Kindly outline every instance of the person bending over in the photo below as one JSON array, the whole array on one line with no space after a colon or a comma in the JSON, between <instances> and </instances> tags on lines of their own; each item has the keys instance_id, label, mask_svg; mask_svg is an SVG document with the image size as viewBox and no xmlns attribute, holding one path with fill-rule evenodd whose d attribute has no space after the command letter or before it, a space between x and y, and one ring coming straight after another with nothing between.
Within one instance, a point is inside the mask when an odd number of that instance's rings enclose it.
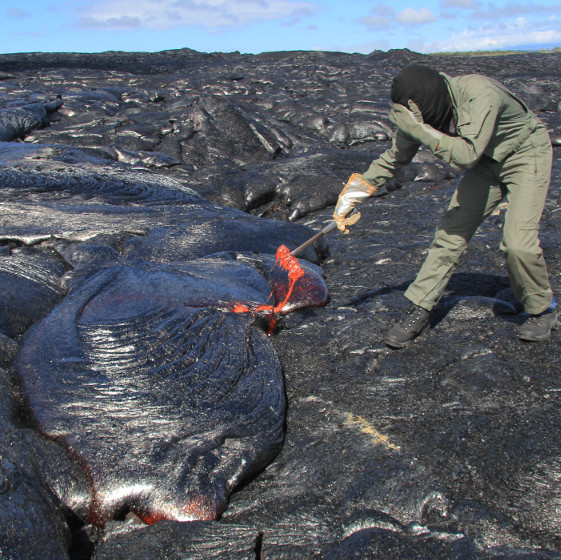
<instances>
[{"instance_id":1,"label":"person bending over","mask_svg":"<svg viewBox=\"0 0 561 560\"><path fill-rule=\"evenodd\" d=\"M529 316L519 330L519 338L528 341L546 340L558 325L557 311L539 238L539 225L549 186L552 163L552 145L546 128L522 101L497 81L486 76L474 74L452 77L423 65L411 65L400 71L393 80L391 87L392 108L389 119L398 127L391 147L372 163L366 172L352 174L339 196L333 216L338 228L345 233L350 223L347 217L356 206L370 196L413 159L421 144L454 167L466 169L431 244L426 258L416 278L404 294L411 304L405 313L384 336L386 344L397 349L406 346L429 326L429 313L439 300L461 256L478 227L505 198L508 202L500 248L504 253L513 294Z\"/></svg>"}]
</instances>

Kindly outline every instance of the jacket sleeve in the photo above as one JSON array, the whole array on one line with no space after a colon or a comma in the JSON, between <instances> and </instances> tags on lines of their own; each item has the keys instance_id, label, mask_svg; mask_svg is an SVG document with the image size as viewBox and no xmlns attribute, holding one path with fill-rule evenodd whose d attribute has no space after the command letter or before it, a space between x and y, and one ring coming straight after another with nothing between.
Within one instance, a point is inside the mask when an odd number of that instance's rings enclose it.
<instances>
[{"instance_id":1,"label":"jacket sleeve","mask_svg":"<svg viewBox=\"0 0 561 560\"><path fill-rule=\"evenodd\" d=\"M457 108L456 129L457 136L444 135L434 153L439 156L447 162L458 167L471 167L478 161L483 154L494 132L501 103L500 95L491 85L479 89L464 103Z\"/></svg>"},{"instance_id":2,"label":"jacket sleeve","mask_svg":"<svg viewBox=\"0 0 561 560\"><path fill-rule=\"evenodd\" d=\"M366 172L362 176L363 179L374 187L379 188L384 185L387 181L393 178L401 168L410 163L417 152L419 148L420 144L411 140L402 131L398 130L393 140L392 147L385 151L378 159L374 160Z\"/></svg>"}]
</instances>

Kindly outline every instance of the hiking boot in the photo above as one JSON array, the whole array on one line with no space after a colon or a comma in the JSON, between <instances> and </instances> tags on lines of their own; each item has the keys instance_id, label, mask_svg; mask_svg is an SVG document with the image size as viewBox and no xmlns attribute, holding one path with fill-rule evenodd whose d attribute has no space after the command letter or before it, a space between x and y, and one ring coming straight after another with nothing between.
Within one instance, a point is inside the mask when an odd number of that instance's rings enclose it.
<instances>
[{"instance_id":1,"label":"hiking boot","mask_svg":"<svg viewBox=\"0 0 561 560\"><path fill-rule=\"evenodd\" d=\"M558 317L556 309L551 309L551 308L540 314L536 315L531 315L525 324L519 329L519 339L526 341L539 341L549 339L552 330L558 328Z\"/></svg>"},{"instance_id":2,"label":"hiking boot","mask_svg":"<svg viewBox=\"0 0 561 560\"><path fill-rule=\"evenodd\" d=\"M388 346L396 348L403 348L409 344L429 326L429 319L430 313L425 309L413 304L385 335L385 342Z\"/></svg>"}]
</instances>

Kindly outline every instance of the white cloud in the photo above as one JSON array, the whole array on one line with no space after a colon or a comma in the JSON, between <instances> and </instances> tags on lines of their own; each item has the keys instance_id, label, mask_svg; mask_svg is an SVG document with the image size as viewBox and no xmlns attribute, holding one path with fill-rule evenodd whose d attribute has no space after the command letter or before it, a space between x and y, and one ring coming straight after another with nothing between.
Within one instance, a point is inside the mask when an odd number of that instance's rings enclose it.
<instances>
[{"instance_id":1,"label":"white cloud","mask_svg":"<svg viewBox=\"0 0 561 560\"><path fill-rule=\"evenodd\" d=\"M485 9L476 9L471 15L472 18L496 20L497 18L504 17L514 17L512 16L527 14L532 15L556 13L561 12L561 4L555 4L549 5L526 3L528 4L522 4L518 2L514 2L512 3L507 3L499 7L492 4L488 4Z\"/></svg>"},{"instance_id":2,"label":"white cloud","mask_svg":"<svg viewBox=\"0 0 561 560\"><path fill-rule=\"evenodd\" d=\"M381 15L371 15L373 16L367 16L363 17L360 21L370 29L383 29L387 28L391 25L392 21L389 17Z\"/></svg>"},{"instance_id":3,"label":"white cloud","mask_svg":"<svg viewBox=\"0 0 561 560\"><path fill-rule=\"evenodd\" d=\"M380 4L371 10L369 15L362 17L359 21L371 30L388 29L395 20L395 14L394 10L391 6Z\"/></svg>"},{"instance_id":4,"label":"white cloud","mask_svg":"<svg viewBox=\"0 0 561 560\"><path fill-rule=\"evenodd\" d=\"M413 8L406 8L398 13L397 18L397 22L407 25L417 25L435 21L436 18L428 8L423 8L416 10Z\"/></svg>"},{"instance_id":5,"label":"white cloud","mask_svg":"<svg viewBox=\"0 0 561 560\"><path fill-rule=\"evenodd\" d=\"M536 45L557 44L561 43L561 28L530 26L525 18L520 17L514 21L497 24L486 24L477 29L466 29L446 39L417 46L421 52L444 52L490 50L514 48L520 45Z\"/></svg>"},{"instance_id":6,"label":"white cloud","mask_svg":"<svg viewBox=\"0 0 561 560\"><path fill-rule=\"evenodd\" d=\"M131 29L143 28L161 30L193 26L206 27L212 29L232 27L241 27L255 22L277 20L289 20L293 22L318 12L317 6L304 0L128 0L101 0L94 3L81 11L80 26L101 29L110 28Z\"/></svg>"},{"instance_id":7,"label":"white cloud","mask_svg":"<svg viewBox=\"0 0 561 560\"><path fill-rule=\"evenodd\" d=\"M453 8L472 9L476 7L476 4L474 0L442 0L440 4L441 8Z\"/></svg>"}]
</instances>

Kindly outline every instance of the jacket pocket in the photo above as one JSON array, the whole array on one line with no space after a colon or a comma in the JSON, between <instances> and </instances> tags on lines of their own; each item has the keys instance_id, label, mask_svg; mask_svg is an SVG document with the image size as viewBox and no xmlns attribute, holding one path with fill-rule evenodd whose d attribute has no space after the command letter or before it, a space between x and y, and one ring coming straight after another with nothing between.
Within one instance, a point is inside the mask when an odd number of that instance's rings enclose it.
<instances>
[{"instance_id":1,"label":"jacket pocket","mask_svg":"<svg viewBox=\"0 0 561 560\"><path fill-rule=\"evenodd\" d=\"M485 115L481 114L480 113L479 118L475 118L474 108L471 101L457 109L457 119L456 128L458 136L467 137L475 137L480 133L482 125L485 119Z\"/></svg>"}]
</instances>

